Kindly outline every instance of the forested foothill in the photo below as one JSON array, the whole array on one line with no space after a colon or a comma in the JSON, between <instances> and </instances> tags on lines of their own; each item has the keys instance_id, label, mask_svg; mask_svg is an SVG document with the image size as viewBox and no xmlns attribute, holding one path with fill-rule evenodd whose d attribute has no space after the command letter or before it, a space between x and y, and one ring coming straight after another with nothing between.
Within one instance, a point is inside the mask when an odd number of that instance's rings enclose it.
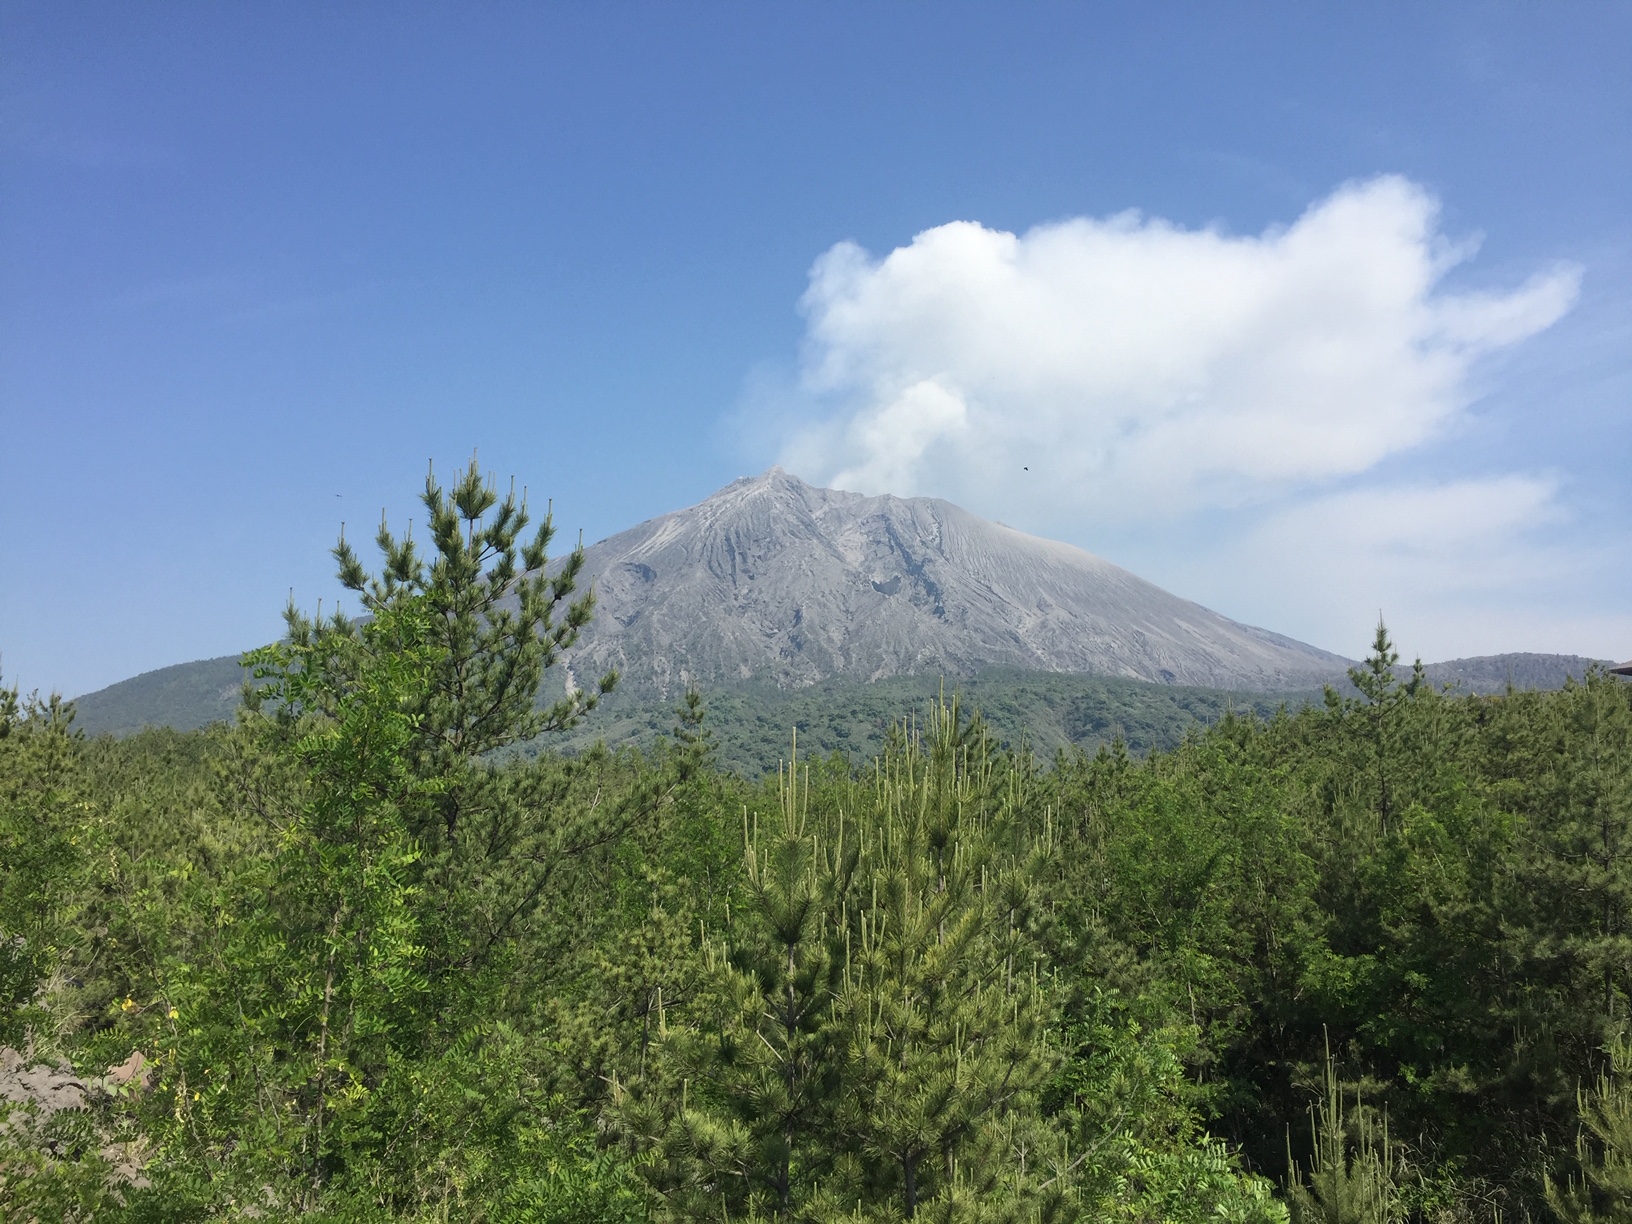
<instances>
[{"instance_id":1,"label":"forested foothill","mask_svg":"<svg viewBox=\"0 0 1632 1224\"><path fill-rule=\"evenodd\" d=\"M873 761L797 756L771 777L747 778L714 760L707 712L693 696L658 747L563 754L547 746L616 685L615 675L541 709L540 680L593 612L574 557L546 566L550 533L471 469L450 490L427 486L428 548L381 530L378 575L339 545L340 576L368 616L311 619L291 608L285 640L249 656L256 679L233 725L86 739L67 704L0 691L0 1218L65 1219L1044 1221L1625 1221L1632 1213L1632 687L1598 670L1559 691L1452 696L1400 664L1384 628L1347 694L1273 715L1231 711L1168 751L1062 750L1048 761L998 742L956 695L896 727Z\"/></svg>"}]
</instances>

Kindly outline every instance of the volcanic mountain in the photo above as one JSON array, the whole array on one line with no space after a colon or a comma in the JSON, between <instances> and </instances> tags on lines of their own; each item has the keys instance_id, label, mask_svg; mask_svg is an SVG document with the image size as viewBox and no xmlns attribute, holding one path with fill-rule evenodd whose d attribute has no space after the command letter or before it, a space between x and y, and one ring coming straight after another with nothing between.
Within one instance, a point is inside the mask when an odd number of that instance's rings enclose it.
<instances>
[{"instance_id":1,"label":"volcanic mountain","mask_svg":"<svg viewBox=\"0 0 1632 1224\"><path fill-rule=\"evenodd\" d=\"M993 523L939 499L865 495L811 487L778 467L758 476L737 481L697 505L651 520L589 547L585 574L597 593L596 618L568 660L572 683L585 683L614 665L631 685L668 694L686 687L753 680L798 688L837 675L869 680L916 672L963 676L994 667L1117 676L1169 684L1264 691L1308 688L1342 675L1347 660L1272 632L1241 624L1177 597L1090 553Z\"/></svg>"},{"instance_id":2,"label":"volcanic mountain","mask_svg":"<svg viewBox=\"0 0 1632 1224\"><path fill-rule=\"evenodd\" d=\"M1079 549L1027 535L935 499L878 497L814 488L775 467L761 476L737 481L696 506L651 520L586 549L586 576L599 597L594 620L566 660L568 683L588 683L611 665L621 669L625 713L654 694L669 698L691 683L717 696L737 685L762 703L779 689L786 699L893 676L963 680L1039 673L1153 682L1178 694L1204 689L1263 694L1309 692L1328 682L1342 685L1347 660L1279 635L1229 620ZM126 733L152 724L186 730L233 717L245 674L236 655L162 667L77 698L80 724L92 733ZM1563 655L1511 654L1428 664L1428 678L1471 692L1501 692L1508 686L1552 688L1584 673L1594 660Z\"/></svg>"}]
</instances>

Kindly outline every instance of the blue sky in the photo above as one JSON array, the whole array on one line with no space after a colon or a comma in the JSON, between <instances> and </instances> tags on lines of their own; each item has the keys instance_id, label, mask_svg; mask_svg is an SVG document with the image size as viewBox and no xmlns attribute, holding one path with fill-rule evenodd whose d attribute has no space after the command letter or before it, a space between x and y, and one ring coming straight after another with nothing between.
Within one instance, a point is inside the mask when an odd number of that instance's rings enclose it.
<instances>
[{"instance_id":1,"label":"blue sky","mask_svg":"<svg viewBox=\"0 0 1632 1224\"><path fill-rule=\"evenodd\" d=\"M554 501L560 526L591 541L780 461L808 479L954 498L977 512L1086 547L1226 614L1358 655L1381 608L1407 652L1439 658L1517 648L1632 656L1632 10L1624 5L476 4L74 5L0 2L0 657L7 679L73 694L164 664L243 649L274 636L289 591L307 606L336 593L326 552L340 526L410 518L427 459L448 471L470 455Z\"/></svg>"}]
</instances>

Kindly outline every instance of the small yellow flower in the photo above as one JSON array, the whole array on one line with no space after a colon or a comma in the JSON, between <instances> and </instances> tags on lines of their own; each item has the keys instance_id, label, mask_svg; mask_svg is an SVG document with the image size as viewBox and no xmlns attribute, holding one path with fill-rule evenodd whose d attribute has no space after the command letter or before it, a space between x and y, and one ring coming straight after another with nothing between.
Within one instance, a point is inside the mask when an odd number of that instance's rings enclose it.
<instances>
[{"instance_id":1,"label":"small yellow flower","mask_svg":"<svg viewBox=\"0 0 1632 1224\"><path fill-rule=\"evenodd\" d=\"M177 1019L179 1016L179 1011L175 1008L171 1008L168 1012L168 1017L171 1019Z\"/></svg>"},{"instance_id":2,"label":"small yellow flower","mask_svg":"<svg viewBox=\"0 0 1632 1224\"><path fill-rule=\"evenodd\" d=\"M128 997L121 1003L121 1011L128 1012L134 1010L136 1006L132 998Z\"/></svg>"}]
</instances>

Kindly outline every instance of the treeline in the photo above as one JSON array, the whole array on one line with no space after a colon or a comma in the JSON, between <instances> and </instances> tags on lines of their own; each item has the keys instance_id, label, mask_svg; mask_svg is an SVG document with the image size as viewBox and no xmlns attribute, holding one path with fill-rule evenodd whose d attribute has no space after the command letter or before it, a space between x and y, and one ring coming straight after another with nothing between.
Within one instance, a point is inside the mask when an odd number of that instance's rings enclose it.
<instances>
[{"instance_id":1,"label":"treeline","mask_svg":"<svg viewBox=\"0 0 1632 1224\"><path fill-rule=\"evenodd\" d=\"M574 589L576 563L545 569L548 536L471 472L448 492L429 486L430 554L382 532L379 576L340 546L341 577L371 615L314 622L291 610L288 641L252 655L258 684L233 727L85 740L62 703L0 698L0 1216L7 1219L660 1220L1588 1221L1632 1219L1632 928L1632 687L1597 672L1559 692L1452 698L1403 673L1383 630L1351 696L1270 718L1235 714L1142 761L1118 747L1043 761L1002 746L954 700L894 732L874 763L801 759L770 780L747 781L713 762L706 712L691 700L657 750L525 756L512 748L575 722L616 680L537 710L540 677L593 610Z\"/></svg>"},{"instance_id":2,"label":"treeline","mask_svg":"<svg viewBox=\"0 0 1632 1224\"><path fill-rule=\"evenodd\" d=\"M783 690L765 683L726 685L702 690L714 739L714 762L721 767L753 779L772 771L790 755L790 731L796 731L802 755L827 755L836 751L859 763L884 753L892 728L902 722L922 721L953 692L979 711L995 737L1050 760L1061 748L1083 747L1090 753L1119 739L1135 757L1179 746L1191 730L1220 718L1228 710L1271 717L1281 705L1319 704L1321 691L1250 693L1166 685L1117 677L1067 675L992 668L973 677L949 678L934 674L889 677L871 682L836 676L806 688ZM528 748L577 753L597 743L648 748L671 729L673 699L623 683L594 713L558 740Z\"/></svg>"}]
</instances>

